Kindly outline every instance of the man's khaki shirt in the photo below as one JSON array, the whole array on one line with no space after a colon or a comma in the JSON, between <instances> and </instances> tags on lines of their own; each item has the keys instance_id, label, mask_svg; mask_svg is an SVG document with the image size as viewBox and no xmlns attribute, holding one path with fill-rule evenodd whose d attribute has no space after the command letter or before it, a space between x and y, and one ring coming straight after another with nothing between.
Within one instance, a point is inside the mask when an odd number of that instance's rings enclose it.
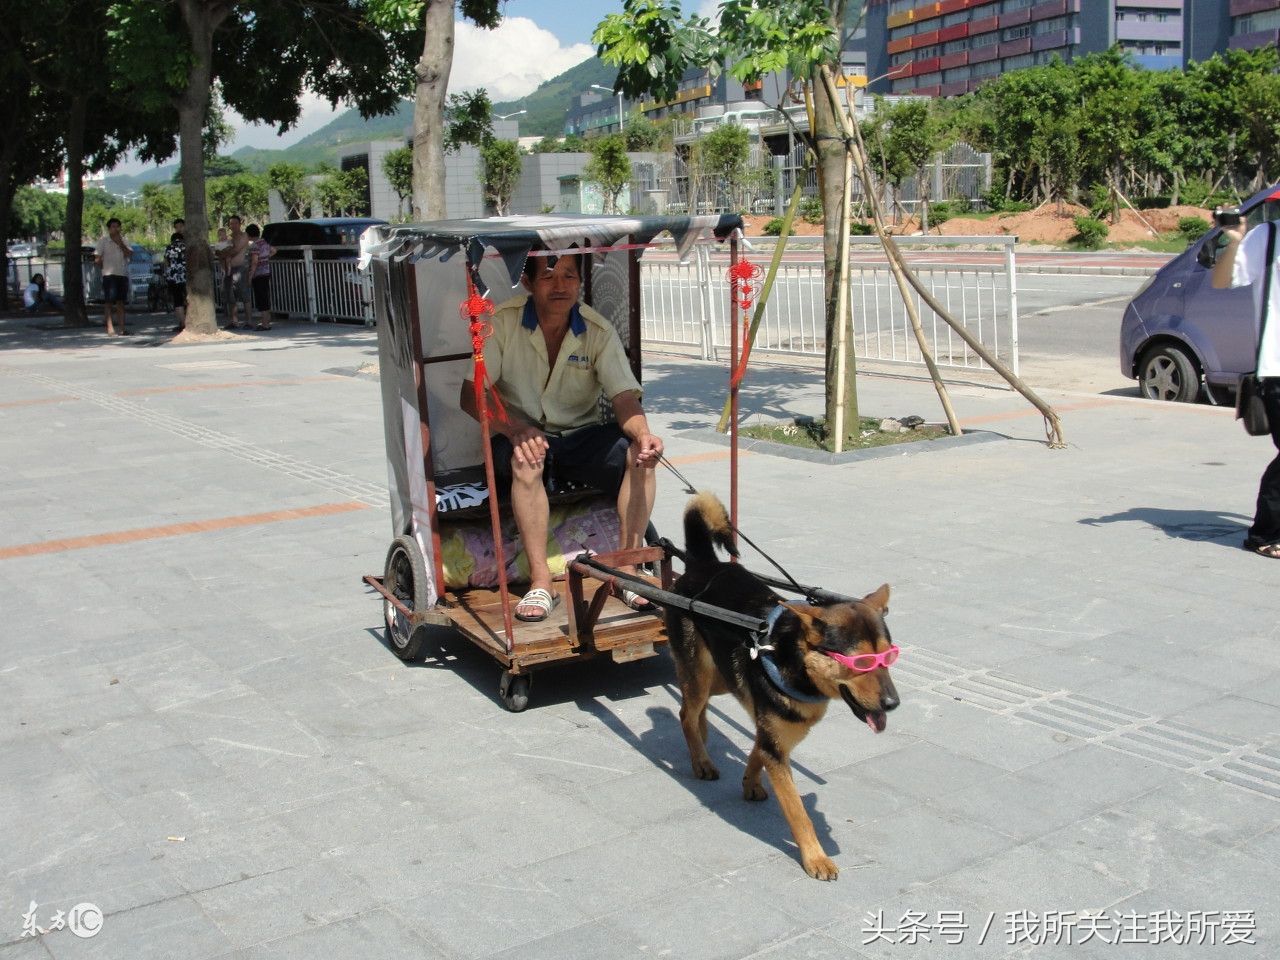
<instances>
[{"instance_id":1,"label":"man's khaki shirt","mask_svg":"<svg viewBox=\"0 0 1280 960\"><path fill-rule=\"evenodd\" d=\"M488 375L503 402L548 433L559 433L601 422L599 400L601 393L609 400L626 391L641 392L615 328L592 307L576 304L570 316L570 326L561 345L554 370L550 369L546 344L528 295L520 295L498 306L492 319L493 334L486 341L484 352Z\"/></svg>"}]
</instances>

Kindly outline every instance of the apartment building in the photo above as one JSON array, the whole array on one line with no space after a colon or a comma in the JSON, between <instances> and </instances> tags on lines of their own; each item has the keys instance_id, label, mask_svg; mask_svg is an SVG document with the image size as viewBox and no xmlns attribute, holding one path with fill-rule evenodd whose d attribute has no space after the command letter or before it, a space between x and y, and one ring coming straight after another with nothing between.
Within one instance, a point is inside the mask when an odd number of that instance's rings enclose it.
<instances>
[{"instance_id":1,"label":"apartment building","mask_svg":"<svg viewBox=\"0 0 1280 960\"><path fill-rule=\"evenodd\" d=\"M1130 51L1136 63L1150 69L1176 69L1184 64L1183 0L914 0L869 0L867 15L868 71L873 92L907 95L948 96L970 92L987 79L1012 70L1048 62L1055 56L1067 61L1118 45Z\"/></svg>"},{"instance_id":2,"label":"apartment building","mask_svg":"<svg viewBox=\"0 0 1280 960\"><path fill-rule=\"evenodd\" d=\"M1232 48L1251 49L1280 42L1280 0L1186 0L1187 8L1184 18L1186 28L1184 42L1188 60L1204 61L1217 52Z\"/></svg>"}]
</instances>

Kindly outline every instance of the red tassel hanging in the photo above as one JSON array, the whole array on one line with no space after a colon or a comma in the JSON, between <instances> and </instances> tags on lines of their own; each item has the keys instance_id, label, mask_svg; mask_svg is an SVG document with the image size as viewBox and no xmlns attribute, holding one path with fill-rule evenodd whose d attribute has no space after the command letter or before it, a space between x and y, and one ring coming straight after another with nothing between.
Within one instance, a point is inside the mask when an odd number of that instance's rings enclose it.
<instances>
[{"instance_id":1,"label":"red tassel hanging","mask_svg":"<svg viewBox=\"0 0 1280 960\"><path fill-rule=\"evenodd\" d=\"M752 305L760 289L763 272L759 266L742 258L729 268L727 275L735 305L741 309L741 351L737 369L732 372L732 384L736 387L740 384L745 374L750 351L750 313Z\"/></svg>"},{"instance_id":2,"label":"red tassel hanging","mask_svg":"<svg viewBox=\"0 0 1280 960\"><path fill-rule=\"evenodd\" d=\"M482 422L491 420L488 397L492 396L496 419L504 422L507 418L507 413L498 394L493 388L487 370L484 357L484 342L494 332L488 319L494 312L494 303L478 292L472 279L468 274L468 298L460 304L460 316L468 321L473 353L473 383L475 392L476 408Z\"/></svg>"}]
</instances>

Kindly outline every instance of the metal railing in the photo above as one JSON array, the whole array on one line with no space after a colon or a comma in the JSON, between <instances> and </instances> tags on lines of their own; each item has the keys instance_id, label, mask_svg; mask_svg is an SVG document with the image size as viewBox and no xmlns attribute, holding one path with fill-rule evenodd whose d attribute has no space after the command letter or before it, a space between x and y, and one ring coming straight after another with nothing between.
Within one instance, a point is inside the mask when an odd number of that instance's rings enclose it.
<instances>
[{"instance_id":1,"label":"metal railing","mask_svg":"<svg viewBox=\"0 0 1280 960\"><path fill-rule=\"evenodd\" d=\"M898 237L898 243L933 296L977 340L1016 373L1018 369L1018 321L1015 237ZM653 255L642 260L642 332L645 342L697 347L704 359L715 359L729 342L727 255L700 244L687 264ZM914 364L924 363L902 299L878 240L872 236L851 238L849 293L853 316L851 344L858 359ZM755 351L820 357L826 352L821 247L791 239L755 340ZM939 366L964 369L987 369L987 364L912 291L926 339ZM765 266L770 252L758 249L747 256Z\"/></svg>"},{"instance_id":2,"label":"metal railing","mask_svg":"<svg viewBox=\"0 0 1280 960\"><path fill-rule=\"evenodd\" d=\"M374 322L371 278L356 268L357 248L349 246L308 246L276 247L271 262L270 308L273 313L285 315L291 319L353 321L371 326ZM219 263L215 262L215 296L219 308L224 306L223 272Z\"/></svg>"}]
</instances>

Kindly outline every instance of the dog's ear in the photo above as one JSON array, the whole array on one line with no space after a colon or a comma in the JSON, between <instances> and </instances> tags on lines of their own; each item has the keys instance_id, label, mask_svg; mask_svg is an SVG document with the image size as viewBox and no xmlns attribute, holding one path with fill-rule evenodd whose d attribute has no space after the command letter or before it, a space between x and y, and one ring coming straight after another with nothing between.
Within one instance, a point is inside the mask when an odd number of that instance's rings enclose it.
<instances>
[{"instance_id":1,"label":"dog's ear","mask_svg":"<svg viewBox=\"0 0 1280 960\"><path fill-rule=\"evenodd\" d=\"M888 606L889 602L890 588L886 582L880 586L876 591L862 598L862 602L866 603L877 610L883 616L887 615L889 610Z\"/></svg>"},{"instance_id":2,"label":"dog's ear","mask_svg":"<svg viewBox=\"0 0 1280 960\"><path fill-rule=\"evenodd\" d=\"M815 624L819 610L807 605L798 603L788 603L783 605L788 612L779 619L774 631L780 634L790 634L793 630L795 635L804 639L812 645L816 645L820 640L822 631Z\"/></svg>"}]
</instances>

